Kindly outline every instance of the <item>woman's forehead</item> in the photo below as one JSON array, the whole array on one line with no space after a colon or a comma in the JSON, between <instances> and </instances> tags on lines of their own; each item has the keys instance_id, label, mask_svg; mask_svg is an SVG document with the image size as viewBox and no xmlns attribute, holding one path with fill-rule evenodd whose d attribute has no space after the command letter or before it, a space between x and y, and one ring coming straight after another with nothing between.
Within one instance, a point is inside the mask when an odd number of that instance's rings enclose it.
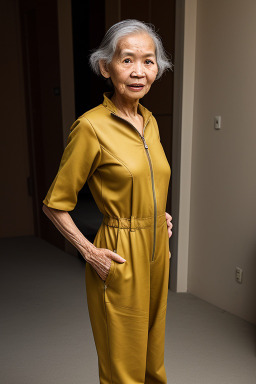
<instances>
[{"instance_id":1,"label":"woman's forehead","mask_svg":"<svg viewBox=\"0 0 256 384\"><path fill-rule=\"evenodd\" d=\"M136 34L130 34L123 37L119 39L116 48L116 54L123 56L123 55L128 54L134 54L138 52L148 53L146 54L149 55L155 55L155 45L153 39L146 33L140 33Z\"/></svg>"}]
</instances>

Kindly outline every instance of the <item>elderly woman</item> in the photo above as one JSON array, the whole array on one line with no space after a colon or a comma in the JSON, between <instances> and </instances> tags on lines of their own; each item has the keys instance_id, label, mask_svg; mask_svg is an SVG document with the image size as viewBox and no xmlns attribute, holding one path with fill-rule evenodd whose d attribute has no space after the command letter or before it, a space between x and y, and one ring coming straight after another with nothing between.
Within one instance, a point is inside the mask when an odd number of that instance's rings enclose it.
<instances>
[{"instance_id":1,"label":"elderly woman","mask_svg":"<svg viewBox=\"0 0 256 384\"><path fill-rule=\"evenodd\" d=\"M160 141L158 126L155 118L149 110L139 103L139 99L149 92L151 86L171 64L165 53L160 39L151 24L129 19L113 25L107 32L100 46L90 55L90 63L93 70L110 81L113 87L113 92L105 92L103 103L86 112L73 123L57 174L44 200L43 211L64 236L77 248L86 261L85 276L89 314L98 357L100 384L119 384L163 384L167 382L164 360L165 328L169 273L169 238L172 234L172 216L165 212L171 170ZM76 226L68 212L76 206L78 193L86 180L99 209L103 215L103 220L92 245Z\"/></svg>"}]
</instances>

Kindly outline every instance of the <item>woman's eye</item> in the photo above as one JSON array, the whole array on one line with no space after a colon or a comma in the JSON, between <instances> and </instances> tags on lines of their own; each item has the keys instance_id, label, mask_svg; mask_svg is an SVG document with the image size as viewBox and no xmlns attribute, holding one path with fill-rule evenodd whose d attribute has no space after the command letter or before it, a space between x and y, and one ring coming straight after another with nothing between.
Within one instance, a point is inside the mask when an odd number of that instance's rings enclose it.
<instances>
[{"instance_id":1,"label":"woman's eye","mask_svg":"<svg viewBox=\"0 0 256 384\"><path fill-rule=\"evenodd\" d=\"M146 64L154 64L152 60L147 59L146 62Z\"/></svg>"},{"instance_id":2,"label":"woman's eye","mask_svg":"<svg viewBox=\"0 0 256 384\"><path fill-rule=\"evenodd\" d=\"M130 59L126 58L128 59L124 59L125 64L126 63L129 63L130 61Z\"/></svg>"}]
</instances>

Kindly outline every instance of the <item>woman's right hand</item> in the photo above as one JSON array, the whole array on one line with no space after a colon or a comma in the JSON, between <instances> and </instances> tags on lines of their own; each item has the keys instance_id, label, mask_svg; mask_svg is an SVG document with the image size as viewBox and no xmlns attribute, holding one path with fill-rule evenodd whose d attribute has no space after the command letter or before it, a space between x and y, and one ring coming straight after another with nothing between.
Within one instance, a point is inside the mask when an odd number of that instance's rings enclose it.
<instances>
[{"instance_id":1,"label":"woman's right hand","mask_svg":"<svg viewBox=\"0 0 256 384\"><path fill-rule=\"evenodd\" d=\"M44 204L42 208L44 212L56 227L70 243L74 245L87 262L89 262L96 271L101 278L105 281L109 272L110 267L111 263L111 259L112 259L120 263L127 261L116 253L108 249L95 247L93 243L86 239L75 224L73 220L68 212L49 207Z\"/></svg>"},{"instance_id":2,"label":"woman's right hand","mask_svg":"<svg viewBox=\"0 0 256 384\"><path fill-rule=\"evenodd\" d=\"M92 253L91 251L91 255L86 257L86 261L89 262L96 271L103 281L105 281L108 275L110 269L111 263L111 259L112 259L120 263L126 262L126 260L115 252L105 248L96 248L96 246Z\"/></svg>"}]
</instances>

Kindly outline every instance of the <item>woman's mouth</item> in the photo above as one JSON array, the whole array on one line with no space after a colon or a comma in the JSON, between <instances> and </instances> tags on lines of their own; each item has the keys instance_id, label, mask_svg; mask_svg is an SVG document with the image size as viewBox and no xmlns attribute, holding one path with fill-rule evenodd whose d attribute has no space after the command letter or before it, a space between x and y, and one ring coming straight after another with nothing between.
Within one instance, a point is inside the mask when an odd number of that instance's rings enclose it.
<instances>
[{"instance_id":1,"label":"woman's mouth","mask_svg":"<svg viewBox=\"0 0 256 384\"><path fill-rule=\"evenodd\" d=\"M144 84L137 83L126 85L128 86L130 90L137 92L141 91L144 87Z\"/></svg>"}]
</instances>

